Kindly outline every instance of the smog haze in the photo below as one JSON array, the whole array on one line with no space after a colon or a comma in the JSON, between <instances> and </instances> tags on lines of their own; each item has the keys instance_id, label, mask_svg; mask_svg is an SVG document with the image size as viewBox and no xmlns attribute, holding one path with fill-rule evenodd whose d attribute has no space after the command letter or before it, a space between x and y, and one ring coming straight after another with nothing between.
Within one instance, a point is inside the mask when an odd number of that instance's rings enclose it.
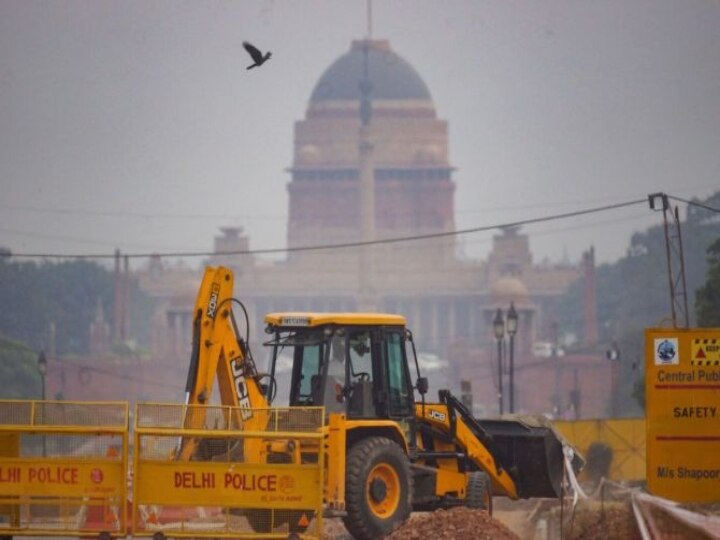
<instances>
[{"instance_id":1,"label":"smog haze","mask_svg":"<svg viewBox=\"0 0 720 540\"><path fill-rule=\"evenodd\" d=\"M630 2L375 2L370 26L365 1L213 2L3 1L0 10L0 245L16 253L111 254L116 247L127 253L209 251L219 226L243 226L254 250L286 246L289 168L293 161L293 125L304 117L312 90L325 69L348 50L353 39L388 39L393 49L416 69L430 90L439 119L448 120L450 163L454 166L456 227L461 229L505 223L639 199L659 190L686 198L708 196L720 187L720 3L701 1L642 1ZM527 227L535 260L576 260L592 244L601 263L623 256L632 233L660 223L658 215L641 206ZM482 258L490 247L490 233L461 236L464 256ZM241 45L245 40L272 52L272 59L258 69L245 70L251 61Z\"/></svg>"}]
</instances>

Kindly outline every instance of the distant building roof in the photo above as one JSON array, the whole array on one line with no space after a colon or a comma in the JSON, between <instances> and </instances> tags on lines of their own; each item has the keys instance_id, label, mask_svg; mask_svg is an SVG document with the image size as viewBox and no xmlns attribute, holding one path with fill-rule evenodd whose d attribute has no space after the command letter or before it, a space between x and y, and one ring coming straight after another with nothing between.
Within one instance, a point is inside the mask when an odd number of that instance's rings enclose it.
<instances>
[{"instance_id":1,"label":"distant building roof","mask_svg":"<svg viewBox=\"0 0 720 540\"><path fill-rule=\"evenodd\" d=\"M368 77L373 85L371 100L433 100L426 85L414 68L404 59L391 50L387 40L353 41L349 51L339 58L325 70L315 87L310 98L311 102L317 102L337 100L356 100L360 98L359 84L364 75L364 50L367 45L368 57Z\"/></svg>"}]
</instances>

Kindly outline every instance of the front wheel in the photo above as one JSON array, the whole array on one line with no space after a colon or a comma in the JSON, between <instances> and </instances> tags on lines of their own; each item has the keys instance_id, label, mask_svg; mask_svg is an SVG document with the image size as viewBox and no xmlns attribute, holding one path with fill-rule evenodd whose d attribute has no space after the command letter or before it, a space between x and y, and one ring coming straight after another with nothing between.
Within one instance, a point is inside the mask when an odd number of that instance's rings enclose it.
<instances>
[{"instance_id":1,"label":"front wheel","mask_svg":"<svg viewBox=\"0 0 720 540\"><path fill-rule=\"evenodd\" d=\"M374 540L388 534L397 526L407 519L411 511L412 489L412 480L409 462L404 452L395 442L383 437L370 437L355 444L348 452L346 464L346 508L347 514L343 521L347 529L357 540Z\"/></svg>"},{"instance_id":2,"label":"front wheel","mask_svg":"<svg viewBox=\"0 0 720 540\"><path fill-rule=\"evenodd\" d=\"M469 474L466 491L466 506L469 508L486 510L492 516L492 498L491 483L490 479L486 473L481 471L476 471Z\"/></svg>"}]
</instances>

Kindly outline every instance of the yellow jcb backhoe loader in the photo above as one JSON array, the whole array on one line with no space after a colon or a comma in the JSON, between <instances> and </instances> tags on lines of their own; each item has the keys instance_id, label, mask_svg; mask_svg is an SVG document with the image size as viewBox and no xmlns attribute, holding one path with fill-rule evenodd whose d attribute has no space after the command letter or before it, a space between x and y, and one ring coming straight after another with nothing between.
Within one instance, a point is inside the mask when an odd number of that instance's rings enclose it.
<instances>
[{"instance_id":1,"label":"yellow jcb backhoe loader","mask_svg":"<svg viewBox=\"0 0 720 540\"><path fill-rule=\"evenodd\" d=\"M227 267L207 268L194 309L193 350L186 389L187 404L208 404L216 378L222 404L237 407L245 430L261 430L268 416L252 412L270 406L277 390L276 373L279 361L292 358L289 406L325 406L327 422L323 428L326 472L324 490L325 515L342 517L349 532L357 539L380 539L407 518L412 510L427 510L460 505L492 511L492 496L513 498L560 497L564 466L563 443L549 424L517 419L479 420L447 390L440 391L438 403L425 401L429 381L420 375L412 336L402 315L368 313L275 313L265 316L271 351L268 373L259 374L244 337L239 332L232 309L233 302L245 309L232 295L234 274ZM246 438L239 453L264 456L268 463L296 463L317 455L317 449L305 452L292 441L282 443ZM208 441L185 440L178 445L177 459L205 458L214 451ZM185 421L189 427L202 426L205 419L197 411ZM250 522L260 534L267 520L249 514ZM294 517L291 512L284 517L293 528ZM579 469L583 459L576 455L574 466ZM416 377L413 385L410 364Z\"/></svg>"}]
</instances>

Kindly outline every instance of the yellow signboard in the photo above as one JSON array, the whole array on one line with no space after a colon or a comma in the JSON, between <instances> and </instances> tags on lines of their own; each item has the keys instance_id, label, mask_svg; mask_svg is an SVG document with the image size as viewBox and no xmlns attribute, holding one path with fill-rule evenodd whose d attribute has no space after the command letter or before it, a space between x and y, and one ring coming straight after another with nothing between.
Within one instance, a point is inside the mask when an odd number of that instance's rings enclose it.
<instances>
[{"instance_id":1,"label":"yellow signboard","mask_svg":"<svg viewBox=\"0 0 720 540\"><path fill-rule=\"evenodd\" d=\"M697 338L692 340L691 355L691 363L695 366L716 366L720 367L720 339L714 338Z\"/></svg>"},{"instance_id":2,"label":"yellow signboard","mask_svg":"<svg viewBox=\"0 0 720 540\"><path fill-rule=\"evenodd\" d=\"M320 471L317 466L232 463L192 462L140 462L140 473L135 478L136 499L148 504L179 505L192 505L201 500L203 505L226 505L234 501L236 505L254 508L311 508L321 505L322 488Z\"/></svg>"},{"instance_id":3,"label":"yellow signboard","mask_svg":"<svg viewBox=\"0 0 720 540\"><path fill-rule=\"evenodd\" d=\"M132 525L134 537L152 536L161 530L166 536L204 538L287 537L288 532L300 533L303 538L319 538L321 534L324 478L324 409L319 407L246 409L226 406L190 406L175 404L141 404L137 404L134 448ZM238 425L227 422L240 418L243 412L252 420ZM191 449L183 460L183 448ZM192 428L186 427L190 416Z\"/></svg>"},{"instance_id":4,"label":"yellow signboard","mask_svg":"<svg viewBox=\"0 0 720 540\"><path fill-rule=\"evenodd\" d=\"M685 502L708 502L720 500L720 329L647 329L645 333L647 444L647 479L649 492L673 500Z\"/></svg>"},{"instance_id":5,"label":"yellow signboard","mask_svg":"<svg viewBox=\"0 0 720 540\"><path fill-rule=\"evenodd\" d=\"M75 460L62 458L64 459L5 459L0 464L0 492L4 495L16 496L71 497L112 497L121 495L125 479L124 462L111 463L104 461Z\"/></svg>"}]
</instances>

